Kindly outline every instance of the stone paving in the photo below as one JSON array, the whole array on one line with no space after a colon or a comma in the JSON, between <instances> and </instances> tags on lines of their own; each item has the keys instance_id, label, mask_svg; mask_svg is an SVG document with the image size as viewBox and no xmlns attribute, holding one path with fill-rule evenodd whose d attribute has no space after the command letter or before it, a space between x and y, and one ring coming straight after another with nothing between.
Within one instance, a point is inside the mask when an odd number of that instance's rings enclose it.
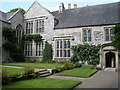
<instances>
[{"instance_id":1,"label":"stone paving","mask_svg":"<svg viewBox=\"0 0 120 90\"><path fill-rule=\"evenodd\" d=\"M96 73L96 74L89 78L84 78L72 77L60 76L56 76L52 75L47 77L48 78L55 78L59 79L74 80L78 80L82 81L82 84L81 84L76 87L75 86L75 90L77 88L118 88L118 72L112 71L106 71L102 70Z\"/></svg>"}]
</instances>

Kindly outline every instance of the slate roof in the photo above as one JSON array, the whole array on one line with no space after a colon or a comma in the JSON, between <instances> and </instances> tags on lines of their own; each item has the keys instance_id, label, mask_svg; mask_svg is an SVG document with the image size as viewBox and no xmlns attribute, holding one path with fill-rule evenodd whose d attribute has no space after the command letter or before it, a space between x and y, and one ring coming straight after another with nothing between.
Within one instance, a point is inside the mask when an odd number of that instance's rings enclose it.
<instances>
[{"instance_id":1,"label":"slate roof","mask_svg":"<svg viewBox=\"0 0 120 90\"><path fill-rule=\"evenodd\" d=\"M55 16L55 18L59 21L57 25L56 24L55 29L63 28L78 27L90 26L103 25L110 25L120 23L120 17L119 19L120 13L120 2L115 2L117 3L112 3L99 5L91 6L82 7L74 9L67 9L62 12L56 11L52 12L53 16Z\"/></svg>"},{"instance_id":2,"label":"slate roof","mask_svg":"<svg viewBox=\"0 0 120 90\"><path fill-rule=\"evenodd\" d=\"M9 22L9 21L18 11L10 13L5 13L1 11L0 12L0 20L5 22Z\"/></svg>"}]
</instances>

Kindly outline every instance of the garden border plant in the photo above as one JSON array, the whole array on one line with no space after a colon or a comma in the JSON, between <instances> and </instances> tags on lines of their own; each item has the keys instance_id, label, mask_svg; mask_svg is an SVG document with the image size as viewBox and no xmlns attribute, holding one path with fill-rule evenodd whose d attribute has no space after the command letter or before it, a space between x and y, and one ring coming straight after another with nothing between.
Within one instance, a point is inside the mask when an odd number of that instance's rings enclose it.
<instances>
[{"instance_id":1,"label":"garden border plant","mask_svg":"<svg viewBox=\"0 0 120 90\"><path fill-rule=\"evenodd\" d=\"M4 85L8 84L12 82L18 81L25 80L33 79L39 77L39 72L35 72L34 68L28 67L24 67L25 72L23 73L16 74L12 74L5 69L2 69L2 85Z\"/></svg>"}]
</instances>

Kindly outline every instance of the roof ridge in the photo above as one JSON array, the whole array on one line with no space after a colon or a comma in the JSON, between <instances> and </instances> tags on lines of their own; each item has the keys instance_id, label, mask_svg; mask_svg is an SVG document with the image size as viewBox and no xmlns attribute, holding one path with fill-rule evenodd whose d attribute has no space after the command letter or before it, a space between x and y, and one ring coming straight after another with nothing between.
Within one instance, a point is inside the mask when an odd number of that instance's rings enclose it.
<instances>
[{"instance_id":1,"label":"roof ridge","mask_svg":"<svg viewBox=\"0 0 120 90\"><path fill-rule=\"evenodd\" d=\"M97 6L101 6L105 5L114 4L120 3L120 1L118 2L109 3L103 4L94 5L88 6L90 5L80 7L68 9L66 9L62 12L66 11L71 10L77 10L83 8L93 7ZM55 10L57 11L50 12L53 13L58 11L60 10Z\"/></svg>"},{"instance_id":2,"label":"roof ridge","mask_svg":"<svg viewBox=\"0 0 120 90\"><path fill-rule=\"evenodd\" d=\"M18 10L14 12L10 12L14 14L12 15L6 20L9 20L19 12L21 10Z\"/></svg>"}]
</instances>

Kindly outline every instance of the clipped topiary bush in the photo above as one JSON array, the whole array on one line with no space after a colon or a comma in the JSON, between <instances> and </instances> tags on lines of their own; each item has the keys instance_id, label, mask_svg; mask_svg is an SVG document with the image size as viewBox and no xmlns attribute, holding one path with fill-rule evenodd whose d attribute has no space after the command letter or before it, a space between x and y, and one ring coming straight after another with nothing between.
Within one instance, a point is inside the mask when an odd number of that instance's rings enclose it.
<instances>
[{"instance_id":1,"label":"clipped topiary bush","mask_svg":"<svg viewBox=\"0 0 120 90\"><path fill-rule=\"evenodd\" d=\"M43 60L41 61L45 62L49 62L48 63L52 61L52 45L46 42L44 51L43 52Z\"/></svg>"}]
</instances>

